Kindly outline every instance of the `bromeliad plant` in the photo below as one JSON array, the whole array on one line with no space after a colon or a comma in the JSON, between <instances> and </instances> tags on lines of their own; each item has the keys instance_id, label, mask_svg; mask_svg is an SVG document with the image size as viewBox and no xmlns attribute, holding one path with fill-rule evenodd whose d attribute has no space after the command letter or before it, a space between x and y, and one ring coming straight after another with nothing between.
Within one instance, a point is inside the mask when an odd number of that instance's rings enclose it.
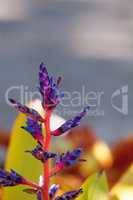
<instances>
[{"instance_id":1,"label":"bromeliad plant","mask_svg":"<svg viewBox=\"0 0 133 200\"><path fill-rule=\"evenodd\" d=\"M68 191L58 197L56 194L60 186L55 184L50 185L50 178L65 168L85 160L80 158L82 151L80 147L62 154L51 152L51 143L52 137L57 137L65 133L71 129L79 125L81 120L87 112L89 108L87 107L80 113L72 119L67 121L57 129L52 132L50 126L50 121L51 115L56 106L60 103L62 95L59 91L60 84L61 80L61 77L58 78L56 82L53 78L54 77L50 77L44 64L41 62L39 73L39 81L40 85L39 90L41 94L42 98L42 106L44 109L45 116L43 117L35 110L21 104L12 99L10 99L11 104L20 112L24 113L27 117L26 124L21 128L30 133L32 137L36 140L37 146L32 150L25 151L28 152L42 163L44 167L42 168L44 169L42 175L40 176L40 180L38 184L28 180L12 169L11 171L0 170L0 185L5 187L9 186L24 185L28 187L23 191L30 194L35 194L38 200L70 200L74 199L83 192L82 188L72 191ZM45 129L46 134L43 134L42 129L43 125ZM51 169L51 162L53 159L53 166Z\"/></svg>"}]
</instances>

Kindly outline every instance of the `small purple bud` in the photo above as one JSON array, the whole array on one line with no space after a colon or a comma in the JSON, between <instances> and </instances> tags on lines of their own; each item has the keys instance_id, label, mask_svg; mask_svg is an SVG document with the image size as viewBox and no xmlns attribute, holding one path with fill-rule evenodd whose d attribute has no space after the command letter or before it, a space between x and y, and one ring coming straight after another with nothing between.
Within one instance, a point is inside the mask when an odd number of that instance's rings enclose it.
<instances>
[{"instance_id":1,"label":"small purple bud","mask_svg":"<svg viewBox=\"0 0 133 200\"><path fill-rule=\"evenodd\" d=\"M65 193L61 196L56 197L55 200L72 200L76 198L77 196L78 198L78 194L79 195L84 191L81 189L77 190L71 191Z\"/></svg>"},{"instance_id":2,"label":"small purple bud","mask_svg":"<svg viewBox=\"0 0 133 200\"><path fill-rule=\"evenodd\" d=\"M35 149L34 149L31 151L25 151L31 153L34 157L44 163L49 159L52 158L54 158L58 155L56 154L51 152L47 152L43 150L42 145L38 144Z\"/></svg>"},{"instance_id":3,"label":"small purple bud","mask_svg":"<svg viewBox=\"0 0 133 200\"><path fill-rule=\"evenodd\" d=\"M57 154L56 153L48 152L45 151L43 154L43 161L44 159L43 163L44 162L49 159L54 158L58 157L57 156Z\"/></svg>"},{"instance_id":4,"label":"small purple bud","mask_svg":"<svg viewBox=\"0 0 133 200\"><path fill-rule=\"evenodd\" d=\"M49 189L49 196L50 200L54 200L52 199L56 196L55 195L59 188L59 185L53 184Z\"/></svg>"},{"instance_id":5,"label":"small purple bud","mask_svg":"<svg viewBox=\"0 0 133 200\"><path fill-rule=\"evenodd\" d=\"M30 118L27 118L26 125L27 126L23 126L20 128L22 128L31 134L33 138L39 142L40 143L44 142L43 141L42 128L42 124Z\"/></svg>"},{"instance_id":6,"label":"small purple bud","mask_svg":"<svg viewBox=\"0 0 133 200\"><path fill-rule=\"evenodd\" d=\"M79 158L82 152L82 149L80 148L78 148L70 152L69 151L61 155L57 156L56 162L56 166L57 165L61 163L65 164L63 165L67 167L68 166L74 165L75 164L79 161L81 160Z\"/></svg>"},{"instance_id":7,"label":"small purple bud","mask_svg":"<svg viewBox=\"0 0 133 200\"><path fill-rule=\"evenodd\" d=\"M35 110L31 108L29 108L26 106L25 106L18 102L13 99L9 99L10 102L16 110L25 114L29 117L30 117L36 121L38 121L43 122L44 120L39 113Z\"/></svg>"},{"instance_id":8,"label":"small purple bud","mask_svg":"<svg viewBox=\"0 0 133 200\"><path fill-rule=\"evenodd\" d=\"M79 125L81 120L85 115L87 112L89 108L90 107L86 107L84 110L75 117L72 119L67 121L60 127L51 133L52 135L57 136L61 135L66 132L72 128L73 128Z\"/></svg>"},{"instance_id":9,"label":"small purple bud","mask_svg":"<svg viewBox=\"0 0 133 200\"><path fill-rule=\"evenodd\" d=\"M4 170L1 170L0 168L0 186L6 186L4 187L9 186L15 186L21 184L22 184L26 181L25 180L23 177L13 170L12 170L9 172L8 172Z\"/></svg>"},{"instance_id":10,"label":"small purple bud","mask_svg":"<svg viewBox=\"0 0 133 200\"><path fill-rule=\"evenodd\" d=\"M59 92L59 88L58 87L61 81L61 78L58 78L57 82L54 81L53 77L49 77L49 75L45 66L42 62L40 66L39 77L40 87L39 89L43 99L42 105L44 106L42 107L51 107L51 108L56 106L60 101L61 96L60 96Z\"/></svg>"},{"instance_id":11,"label":"small purple bud","mask_svg":"<svg viewBox=\"0 0 133 200\"><path fill-rule=\"evenodd\" d=\"M39 75L40 87L40 91L43 97L45 90L46 89L49 87L50 82L48 73L46 68L43 62L42 64L41 62L40 66Z\"/></svg>"}]
</instances>

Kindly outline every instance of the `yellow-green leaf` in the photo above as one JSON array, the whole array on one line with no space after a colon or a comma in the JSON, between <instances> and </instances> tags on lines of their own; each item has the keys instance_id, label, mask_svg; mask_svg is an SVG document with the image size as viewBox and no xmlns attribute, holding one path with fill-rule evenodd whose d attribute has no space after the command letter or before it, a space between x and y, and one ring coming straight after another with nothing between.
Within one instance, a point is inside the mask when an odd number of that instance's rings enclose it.
<instances>
[{"instance_id":1,"label":"yellow-green leaf","mask_svg":"<svg viewBox=\"0 0 133 200\"><path fill-rule=\"evenodd\" d=\"M98 173L96 174L95 174L89 177L85 182L82 187L84 192L83 193L83 194L79 196L76 200L108 200L109 198L108 188L107 181L105 173Z\"/></svg>"}]
</instances>

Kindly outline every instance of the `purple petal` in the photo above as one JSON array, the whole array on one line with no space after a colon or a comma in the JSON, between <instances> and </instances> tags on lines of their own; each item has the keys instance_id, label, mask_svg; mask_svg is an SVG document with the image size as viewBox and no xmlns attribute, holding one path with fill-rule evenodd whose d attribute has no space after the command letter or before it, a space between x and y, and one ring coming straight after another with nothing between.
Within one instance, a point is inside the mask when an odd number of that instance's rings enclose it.
<instances>
[{"instance_id":1,"label":"purple petal","mask_svg":"<svg viewBox=\"0 0 133 200\"><path fill-rule=\"evenodd\" d=\"M22 184L26 181L25 180L23 177L13 170L12 170L9 172L8 172L4 170L0 170L0 186L6 186L4 187L9 186L15 186L21 184Z\"/></svg>"},{"instance_id":2,"label":"purple petal","mask_svg":"<svg viewBox=\"0 0 133 200\"><path fill-rule=\"evenodd\" d=\"M75 117L74 118L67 121L60 127L51 133L52 135L57 136L61 135L66 132L72 128L73 128L79 125L81 120L85 115L87 112L89 108L90 107L86 107L84 110Z\"/></svg>"},{"instance_id":3,"label":"purple petal","mask_svg":"<svg viewBox=\"0 0 133 200\"><path fill-rule=\"evenodd\" d=\"M22 126L21 128L22 128L31 134L34 139L38 141L38 142L42 144L43 140L42 129L42 124L32 119L28 118L27 117L26 126Z\"/></svg>"},{"instance_id":4,"label":"purple petal","mask_svg":"<svg viewBox=\"0 0 133 200\"><path fill-rule=\"evenodd\" d=\"M34 157L44 163L49 159L54 158L58 155L56 153L48 152L44 151L42 147L42 145L38 144L40 145L35 146L37 147L31 151L25 151L31 153Z\"/></svg>"},{"instance_id":5,"label":"purple petal","mask_svg":"<svg viewBox=\"0 0 133 200\"><path fill-rule=\"evenodd\" d=\"M46 88L50 87L49 86L50 81L48 73L46 68L43 62L42 64L41 62L39 74L40 88L42 94L44 94L45 87Z\"/></svg>"},{"instance_id":6,"label":"purple petal","mask_svg":"<svg viewBox=\"0 0 133 200\"><path fill-rule=\"evenodd\" d=\"M47 108L48 107L53 108L51 107L55 107L60 101L60 97L61 99L59 92L58 87L61 81L61 78L58 78L57 82L54 81L53 77L49 77L47 70L44 64L42 62L40 66L39 77L40 87L40 91L42 95L43 102L42 103L43 107Z\"/></svg>"},{"instance_id":7,"label":"purple petal","mask_svg":"<svg viewBox=\"0 0 133 200\"><path fill-rule=\"evenodd\" d=\"M31 108L29 108L26 106L25 106L18 102L13 99L9 99L9 100L13 106L16 110L25 114L30 117L36 121L38 121L43 122L44 120L39 113L35 110Z\"/></svg>"},{"instance_id":8,"label":"purple petal","mask_svg":"<svg viewBox=\"0 0 133 200\"><path fill-rule=\"evenodd\" d=\"M82 149L80 148L78 148L70 152L69 151L65 153L58 156L57 155L56 164L57 165L61 163L65 164L63 165L67 167L68 166L74 165L75 164L79 161L81 160L79 159L81 155L82 151Z\"/></svg>"},{"instance_id":9,"label":"purple petal","mask_svg":"<svg viewBox=\"0 0 133 200\"><path fill-rule=\"evenodd\" d=\"M59 188L59 185L53 184L49 189L49 196L50 200L54 200L52 199L56 196L55 195Z\"/></svg>"}]
</instances>

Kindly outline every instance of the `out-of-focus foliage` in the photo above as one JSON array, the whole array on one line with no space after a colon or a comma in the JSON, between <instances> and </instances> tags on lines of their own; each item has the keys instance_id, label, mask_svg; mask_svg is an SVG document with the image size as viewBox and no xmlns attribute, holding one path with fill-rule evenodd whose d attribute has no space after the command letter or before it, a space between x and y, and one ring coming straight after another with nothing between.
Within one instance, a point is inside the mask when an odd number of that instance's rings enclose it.
<instances>
[{"instance_id":1,"label":"out-of-focus foliage","mask_svg":"<svg viewBox=\"0 0 133 200\"><path fill-rule=\"evenodd\" d=\"M95 174L89 177L85 182L82 187L84 192L82 195L75 200L109 200L109 194L107 182L106 175L103 173L98 173L96 174Z\"/></svg>"}]
</instances>

